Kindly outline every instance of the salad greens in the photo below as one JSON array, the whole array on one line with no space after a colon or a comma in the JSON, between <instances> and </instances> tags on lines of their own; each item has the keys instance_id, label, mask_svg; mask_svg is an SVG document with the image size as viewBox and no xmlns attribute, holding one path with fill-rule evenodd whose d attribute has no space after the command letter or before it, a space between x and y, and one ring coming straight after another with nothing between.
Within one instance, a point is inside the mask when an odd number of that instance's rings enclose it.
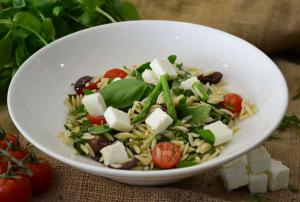
<instances>
[{"instance_id":1,"label":"salad greens","mask_svg":"<svg viewBox=\"0 0 300 202\"><path fill-rule=\"evenodd\" d=\"M175 108L173 104L173 103L169 87L168 82L168 75L163 75L161 76L160 77L160 82L162 86L163 94L165 102L167 107L167 111L168 113L172 118L175 122L177 120L177 116Z\"/></svg>"},{"instance_id":2,"label":"salad greens","mask_svg":"<svg viewBox=\"0 0 300 202\"><path fill-rule=\"evenodd\" d=\"M10 81L21 64L31 55L39 49L58 38L77 31L94 26L108 23L129 20L135 20L140 19L139 15L136 9L131 3L118 0L32 0L0 0L0 94L4 99Z\"/></svg>"},{"instance_id":3,"label":"salad greens","mask_svg":"<svg viewBox=\"0 0 300 202\"><path fill-rule=\"evenodd\" d=\"M152 91L153 87L152 85L148 84L143 81L135 79L123 79L121 80L115 81L111 83L103 89L102 88L101 93L107 105L110 106L117 108L124 108L129 107L133 105L134 101L143 99L144 98Z\"/></svg>"}]
</instances>

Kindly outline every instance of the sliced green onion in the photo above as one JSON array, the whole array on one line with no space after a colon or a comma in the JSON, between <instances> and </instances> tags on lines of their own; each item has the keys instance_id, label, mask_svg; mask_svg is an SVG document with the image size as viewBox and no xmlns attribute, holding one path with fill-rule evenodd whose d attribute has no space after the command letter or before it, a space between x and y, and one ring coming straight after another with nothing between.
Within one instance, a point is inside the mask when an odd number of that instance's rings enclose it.
<instances>
[{"instance_id":1,"label":"sliced green onion","mask_svg":"<svg viewBox=\"0 0 300 202\"><path fill-rule=\"evenodd\" d=\"M192 89L197 91L200 93L196 93L205 101L209 99L207 98L209 98L207 93L204 88L202 84L198 82L196 82L192 85Z\"/></svg>"}]
</instances>

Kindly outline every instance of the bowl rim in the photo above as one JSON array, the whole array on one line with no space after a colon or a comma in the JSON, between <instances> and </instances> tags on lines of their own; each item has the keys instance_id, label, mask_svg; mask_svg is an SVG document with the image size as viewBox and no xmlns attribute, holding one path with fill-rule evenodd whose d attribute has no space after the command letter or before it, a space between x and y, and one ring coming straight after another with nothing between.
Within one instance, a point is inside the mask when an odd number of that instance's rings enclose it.
<instances>
[{"instance_id":1,"label":"bowl rim","mask_svg":"<svg viewBox=\"0 0 300 202\"><path fill-rule=\"evenodd\" d=\"M85 171L93 173L107 174L112 176L125 177L166 177L184 174L198 173L223 164L232 160L242 155L259 145L276 129L287 109L288 103L288 90L286 81L281 71L277 66L266 54L250 43L238 37L223 31L217 29L202 25L191 23L178 21L158 20L139 20L137 21L130 21L120 22L96 26L67 35L52 42L46 46L40 49L24 62L18 70L12 80L9 86L7 98L8 111L14 124L21 133L29 142L48 155L64 163ZM24 68L22 67L27 65L31 59L38 56L49 48L66 39L70 39L78 35L97 30L101 30L121 25L144 24L146 23L153 24L172 24L182 26L191 26L224 35L226 35L240 43L245 44L247 47L252 49L260 54L274 66L274 71L276 71L280 78L282 85L282 99L283 105L278 116L271 129L265 132L263 136L249 146L242 148L240 152L231 154L220 159L212 159L202 164L195 165L190 167L161 170L136 171L130 170L122 170L86 164L64 156L54 152L46 147L41 145L30 136L26 129L22 127L14 113L13 106L11 101L13 98L13 92L14 84L16 83Z\"/></svg>"}]
</instances>

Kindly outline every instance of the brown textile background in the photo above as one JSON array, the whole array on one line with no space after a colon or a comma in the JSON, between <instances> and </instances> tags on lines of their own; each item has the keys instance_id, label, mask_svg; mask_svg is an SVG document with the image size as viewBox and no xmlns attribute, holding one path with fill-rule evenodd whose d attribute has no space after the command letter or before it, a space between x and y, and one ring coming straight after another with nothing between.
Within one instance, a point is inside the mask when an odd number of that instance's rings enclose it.
<instances>
[{"instance_id":1,"label":"brown textile background","mask_svg":"<svg viewBox=\"0 0 300 202\"><path fill-rule=\"evenodd\" d=\"M143 19L162 19L186 21L211 26L237 35L253 43L266 52L272 53L285 49L290 49L300 45L300 0L204 0L132 0L138 7ZM224 190L220 180L216 175L217 171L213 170L174 184L158 187L141 187L125 185L100 177L90 175L65 165L45 155L44 156L49 159L55 170L54 180L49 190L41 195L33 197L33 201L43 202L62 201L78 202L89 201L207 201L211 202L228 201L251 201L250 196L246 188L242 188L229 193ZM265 145L273 157L282 161L291 169L290 181L300 187L300 132L295 129L289 129L281 134L281 139L266 141ZM273 55L272 58L282 71L287 79L290 94L293 95L300 86L300 60L293 58L288 53L284 55ZM265 194L275 201L287 202L292 201L300 201L300 195L286 190L281 191ZM5 104L0 104L0 125L8 131L17 132L10 119ZM288 113L294 113L300 116L300 100L289 102ZM23 144L27 141L22 139Z\"/></svg>"}]
</instances>

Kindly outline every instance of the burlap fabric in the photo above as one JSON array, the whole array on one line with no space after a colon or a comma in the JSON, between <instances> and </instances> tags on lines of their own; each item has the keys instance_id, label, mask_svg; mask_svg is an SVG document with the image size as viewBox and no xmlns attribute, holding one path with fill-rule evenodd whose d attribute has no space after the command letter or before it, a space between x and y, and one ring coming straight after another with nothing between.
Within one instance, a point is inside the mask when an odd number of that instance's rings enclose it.
<instances>
[{"instance_id":1,"label":"burlap fabric","mask_svg":"<svg viewBox=\"0 0 300 202\"><path fill-rule=\"evenodd\" d=\"M292 51L300 47L300 0L285 1L281 0L247 0L234 0L230 1L220 0L177 0L159 1L133 0L139 9L143 19L159 19L178 20L202 24L221 29L239 36L253 43L271 56L275 63L279 66L287 80L290 94L293 95L300 86L300 60L293 56ZM77 202L90 201L211 201L252 201L246 188L241 188L229 194L225 191L220 180L216 174L216 169L174 184L160 187L141 187L125 185L100 177L90 175L65 165L49 157L44 155L49 160L55 169L54 180L48 191L38 196L33 196L33 201L51 202L56 201L68 201ZM291 169L290 181L300 187L300 132L295 129L289 129L280 135L281 139L266 141L265 145L273 157L282 161ZM300 201L300 195L286 190L279 191L265 194L275 201ZM0 123L7 131L18 132L11 121L5 103L0 105ZM300 100L289 102L288 113L294 113L300 116ZM285 49L285 54L278 53ZM22 139L23 144L27 141Z\"/></svg>"}]
</instances>

